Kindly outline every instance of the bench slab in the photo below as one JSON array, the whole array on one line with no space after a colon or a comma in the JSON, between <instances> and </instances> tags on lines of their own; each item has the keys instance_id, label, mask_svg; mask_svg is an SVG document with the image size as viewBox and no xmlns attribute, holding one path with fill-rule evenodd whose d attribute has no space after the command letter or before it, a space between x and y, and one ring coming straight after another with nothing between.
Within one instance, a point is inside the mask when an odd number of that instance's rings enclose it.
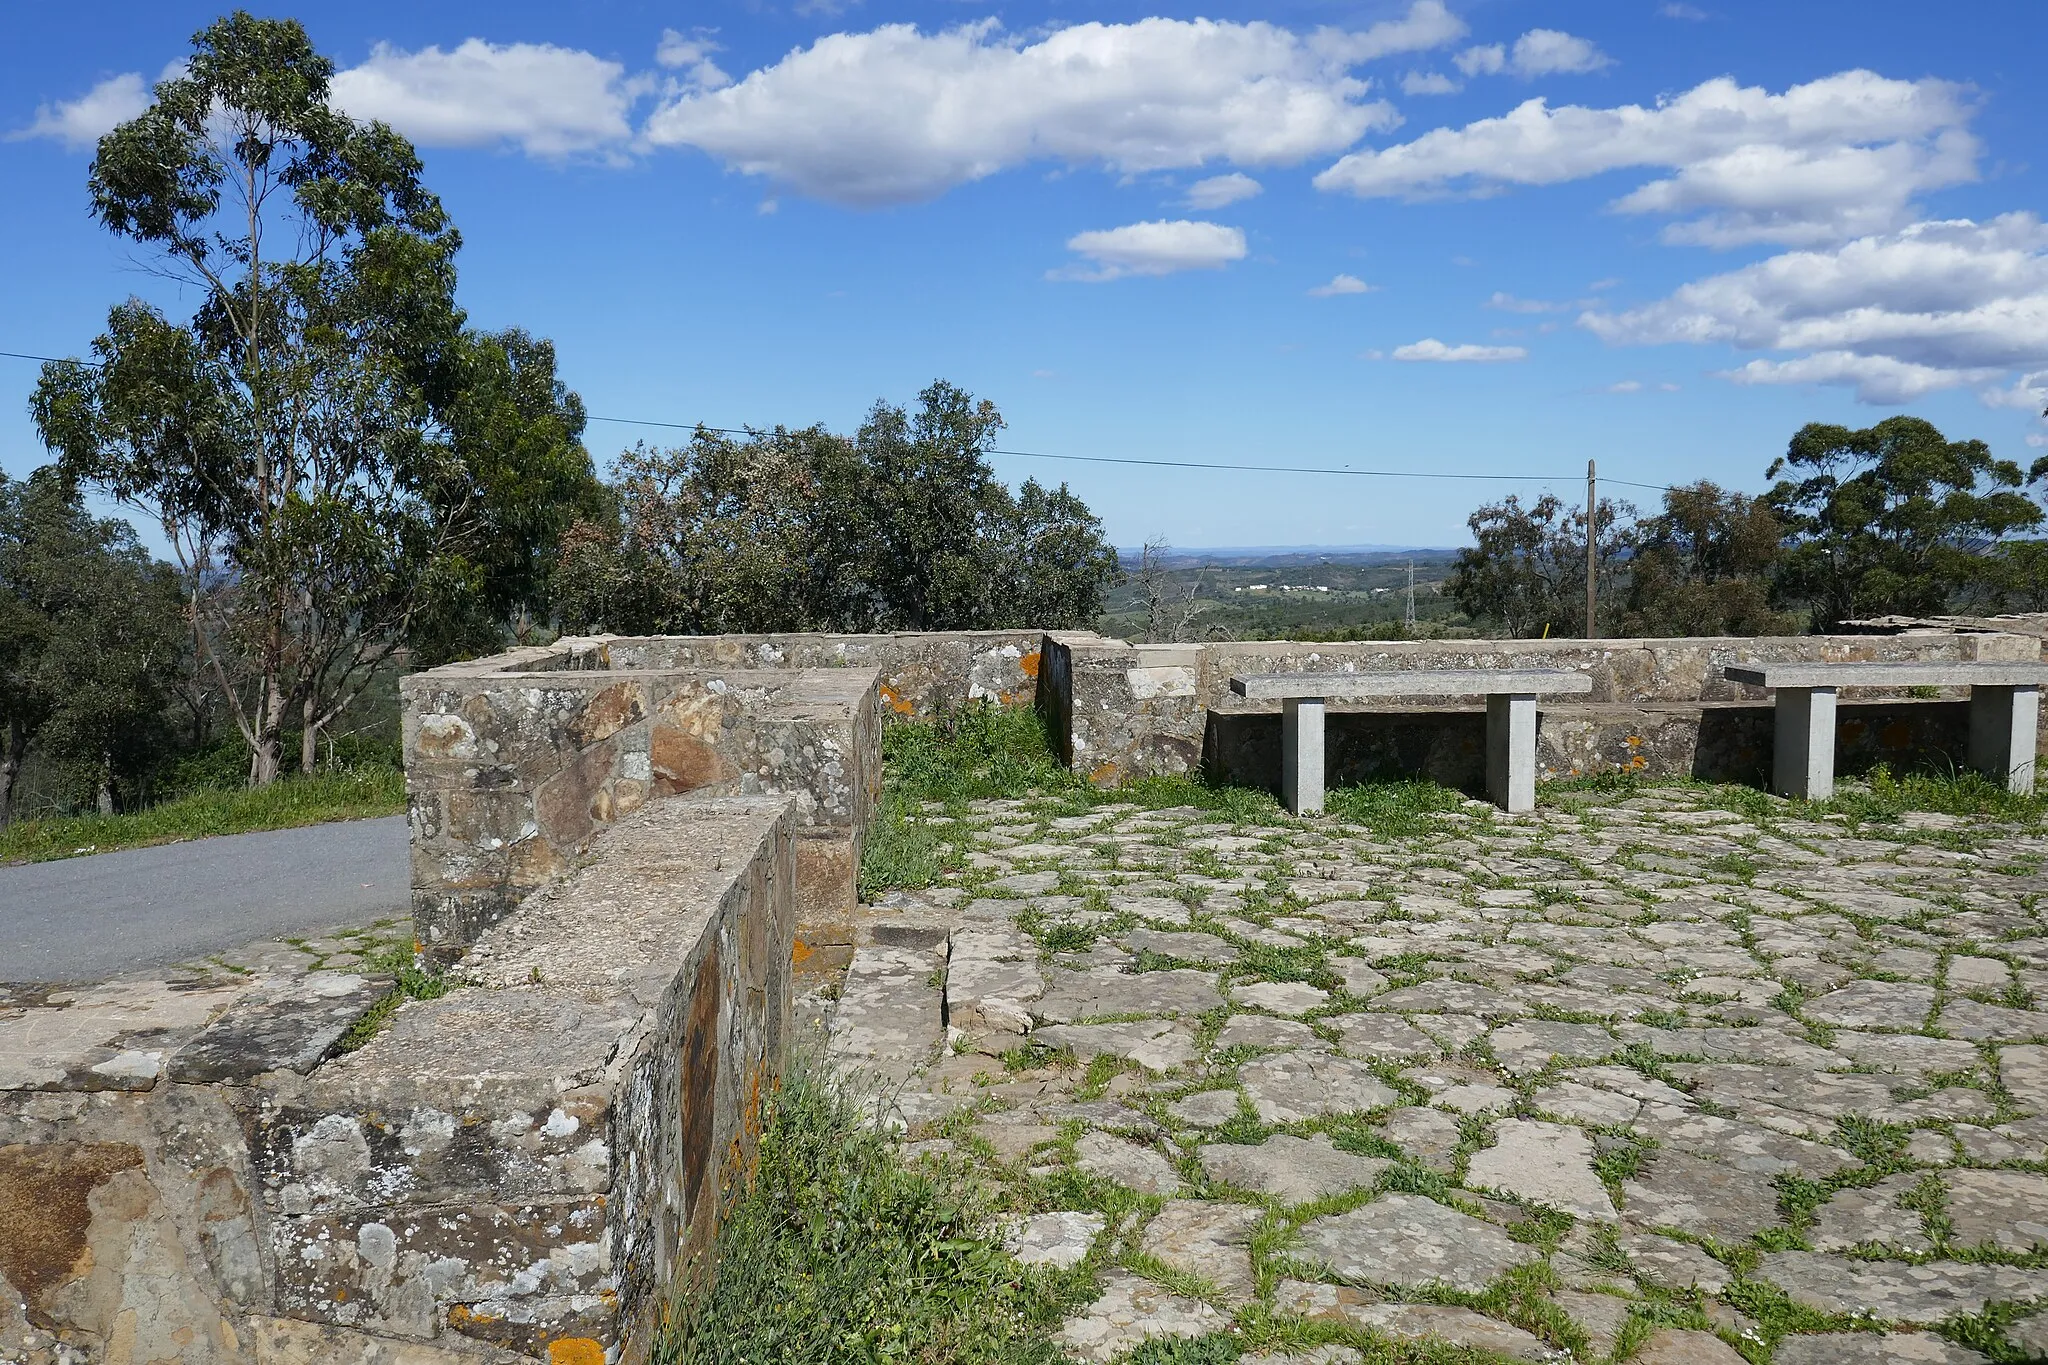
<instances>
[{"instance_id":1,"label":"bench slab","mask_svg":"<svg viewBox=\"0 0 2048 1365\"><path fill-rule=\"evenodd\" d=\"M1982 685L1987 686L2048 686L2048 664L2020 662L1859 662L1827 663L1797 662L1730 665L1723 667L1724 676L1732 681L1770 688L1809 688L1813 687Z\"/></svg>"},{"instance_id":2,"label":"bench slab","mask_svg":"<svg viewBox=\"0 0 2048 1365\"><path fill-rule=\"evenodd\" d=\"M1231 691L1250 700L1302 698L1345 700L1387 697L1521 695L1591 693L1593 681L1589 674L1571 670L1543 669L1474 669L1466 670L1420 670L1343 673L1329 672L1232 676Z\"/></svg>"}]
</instances>

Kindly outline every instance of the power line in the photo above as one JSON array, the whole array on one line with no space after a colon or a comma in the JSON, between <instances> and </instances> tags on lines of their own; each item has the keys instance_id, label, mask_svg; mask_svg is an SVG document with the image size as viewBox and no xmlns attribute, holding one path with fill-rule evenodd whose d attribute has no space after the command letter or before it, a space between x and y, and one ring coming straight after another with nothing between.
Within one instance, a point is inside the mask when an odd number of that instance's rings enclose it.
<instances>
[{"instance_id":1,"label":"power line","mask_svg":"<svg viewBox=\"0 0 2048 1365\"><path fill-rule=\"evenodd\" d=\"M1575 481L1579 476L1462 473L1439 471L1411 471L1190 461L1126 457L1092 456L1000 449L990 449L991 455L1087 463L1266 473L1318 474L1363 477L1458 480L1462 481L1561 482L1568 477ZM749 429L717 427L699 424L644 420L591 415L586 420L626 425L683 430L701 430L723 434L756 434ZM1605 482L1659 491L1670 491L1668 486L1609 478Z\"/></svg>"},{"instance_id":2,"label":"power line","mask_svg":"<svg viewBox=\"0 0 2048 1365\"><path fill-rule=\"evenodd\" d=\"M999 449L992 449L987 453L998 456L1097 464L1244 472L1325 475L1376 478L1391 478L1528 483L1563 482L1566 476L1526 474L1496 474L1339 468L1320 466L1269 465L1066 454ZM764 429L730 428L703 424L587 415L587 421L652 428L711 432L716 434L753 435ZM99 367L101 362L1 351L0 357L55 363L71 363ZM1671 491L1669 486L1610 478L1607 483L1655 491Z\"/></svg>"},{"instance_id":3,"label":"power line","mask_svg":"<svg viewBox=\"0 0 2048 1365\"><path fill-rule=\"evenodd\" d=\"M4 357L63 364L79 364L94 367L102 367L102 362L81 360L76 358L63 358L5 351L0 351L0 357Z\"/></svg>"}]
</instances>

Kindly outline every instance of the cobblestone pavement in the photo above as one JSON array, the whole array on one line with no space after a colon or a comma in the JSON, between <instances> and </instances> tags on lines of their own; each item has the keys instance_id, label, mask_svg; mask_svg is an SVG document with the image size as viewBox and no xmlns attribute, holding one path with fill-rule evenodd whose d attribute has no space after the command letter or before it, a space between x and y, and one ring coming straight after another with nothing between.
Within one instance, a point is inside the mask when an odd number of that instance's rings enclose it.
<instances>
[{"instance_id":1,"label":"cobblestone pavement","mask_svg":"<svg viewBox=\"0 0 2048 1365\"><path fill-rule=\"evenodd\" d=\"M1080 1360L1108 1362L1146 1338L1280 1327L1305 1344L1264 1360L1339 1361L1386 1340L1441 1340L1520 1361L1633 1359L1655 1365L2048 1359L2048 1183L2048 940L2038 908L2048 843L2039 833L1911 812L1889 827L1804 819L1758 794L1673 786L1509 817L1470 801L1391 838L1336 819L1239 825L1202 810L1108 806L1066 815L1018 801L979 803L967 817L973 869L932 890L887 895L831 1005L830 1050L839 1064L884 1075L908 1152L996 1186L1016 1215L1008 1245L1022 1260L1094 1273L1060 1340Z\"/></svg>"}]
</instances>

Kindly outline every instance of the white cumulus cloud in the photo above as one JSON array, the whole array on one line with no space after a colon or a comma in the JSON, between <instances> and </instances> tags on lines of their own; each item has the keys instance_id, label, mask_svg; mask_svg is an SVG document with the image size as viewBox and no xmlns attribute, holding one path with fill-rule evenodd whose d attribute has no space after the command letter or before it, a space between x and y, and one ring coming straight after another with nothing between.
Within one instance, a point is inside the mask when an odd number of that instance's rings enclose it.
<instances>
[{"instance_id":1,"label":"white cumulus cloud","mask_svg":"<svg viewBox=\"0 0 2048 1365\"><path fill-rule=\"evenodd\" d=\"M1462 87L1454 80L1440 72L1432 71L1411 71L1402 76L1401 85L1403 93L1413 96L1428 95L1441 95L1457 93Z\"/></svg>"},{"instance_id":2,"label":"white cumulus cloud","mask_svg":"<svg viewBox=\"0 0 2048 1365\"><path fill-rule=\"evenodd\" d=\"M705 33L687 36L674 29L666 29L656 48L656 60L663 67L683 72L683 78L690 86L705 90L718 89L730 84L730 77L711 59L711 54L719 50L719 46Z\"/></svg>"},{"instance_id":3,"label":"white cumulus cloud","mask_svg":"<svg viewBox=\"0 0 2048 1365\"><path fill-rule=\"evenodd\" d=\"M1975 179L1978 144L1966 127L1974 111L1961 88L1941 80L1896 81L1859 69L1791 87L1779 95L1720 77L1651 106L1551 107L1541 98L1528 100L1505 115L1428 133L1407 143L1350 153L1316 178L1318 188L1372 197L1498 192L1505 187L1555 184L1625 169L1668 170L1613 204L1621 212L1696 216L1665 229L1667 238L1722 246L1763 240L1810 245L1893 228L1911 219L1912 198L1921 191Z\"/></svg>"},{"instance_id":4,"label":"white cumulus cloud","mask_svg":"<svg viewBox=\"0 0 2048 1365\"><path fill-rule=\"evenodd\" d=\"M1612 64L1612 60L1588 40L1558 30L1532 29L1517 39L1508 64L1515 74L1528 78L1551 74L1581 74L1601 69Z\"/></svg>"},{"instance_id":5,"label":"white cumulus cloud","mask_svg":"<svg viewBox=\"0 0 2048 1365\"><path fill-rule=\"evenodd\" d=\"M1186 196L1187 206L1199 210L1212 210L1262 194L1263 188L1257 180L1238 171L1199 180L1190 186Z\"/></svg>"},{"instance_id":6,"label":"white cumulus cloud","mask_svg":"<svg viewBox=\"0 0 2048 1365\"><path fill-rule=\"evenodd\" d=\"M417 143L432 146L487 146L511 143L534 155L550 157L597 151L626 144L633 133L628 119L633 101L646 91L645 82L627 79L622 65L576 49L533 43L494 44L472 37L448 52L434 45L409 53L380 42L366 62L335 75L330 92L333 104L355 117L381 119Z\"/></svg>"},{"instance_id":7,"label":"white cumulus cloud","mask_svg":"<svg viewBox=\"0 0 2048 1365\"><path fill-rule=\"evenodd\" d=\"M1327 283L1310 288L1306 292L1309 297L1331 297L1362 294L1372 292L1377 288L1350 274L1341 273L1336 275Z\"/></svg>"},{"instance_id":8,"label":"white cumulus cloud","mask_svg":"<svg viewBox=\"0 0 2048 1365\"><path fill-rule=\"evenodd\" d=\"M1553 74L1578 74L1599 70L1613 62L1590 41L1558 30L1532 29L1518 38L1511 49L1500 43L1473 46L1454 55L1453 62L1468 77L1508 72L1526 79Z\"/></svg>"},{"instance_id":9,"label":"white cumulus cloud","mask_svg":"<svg viewBox=\"0 0 2048 1365\"><path fill-rule=\"evenodd\" d=\"M29 126L9 132L5 140L47 139L59 142L69 150L88 150L114 127L141 114L150 105L150 89L143 76L132 72L106 77L76 99L39 105ZM177 63L163 73L167 78L178 73Z\"/></svg>"},{"instance_id":10,"label":"white cumulus cloud","mask_svg":"<svg viewBox=\"0 0 2048 1365\"><path fill-rule=\"evenodd\" d=\"M1248 251L1243 230L1208 222L1184 220L1153 220L1111 229L1082 232L1067 240L1067 248L1094 263L1093 267L1071 266L1051 272L1053 278L1100 282L1132 275L1158 276L1193 269L1215 269L1244 258Z\"/></svg>"},{"instance_id":11,"label":"white cumulus cloud","mask_svg":"<svg viewBox=\"0 0 2048 1365\"><path fill-rule=\"evenodd\" d=\"M1433 338L1427 338L1397 347L1391 353L1392 360L1414 362L1500 362L1521 360L1527 357L1526 349L1519 346L1491 346L1468 343L1452 345Z\"/></svg>"},{"instance_id":12,"label":"white cumulus cloud","mask_svg":"<svg viewBox=\"0 0 2048 1365\"><path fill-rule=\"evenodd\" d=\"M1396 126L1400 117L1352 68L1377 57L1441 46L1464 34L1464 25L1437 0L1417 0L1404 17L1355 32L1324 28L1303 35L1269 23L1149 18L1130 23L1082 23L1027 40L988 20L925 34L907 23L825 36L722 89L679 92L666 99L646 123L645 138L656 146L694 146L742 173L764 176L819 198L860 206L909 202L1033 161L1058 161L1131 173L1184 169L1215 162L1248 167L1291 164L1346 148L1368 131Z\"/></svg>"},{"instance_id":13,"label":"white cumulus cloud","mask_svg":"<svg viewBox=\"0 0 2048 1365\"><path fill-rule=\"evenodd\" d=\"M2016 370L2033 371L2048 365L2048 229L2031 213L2012 213L1987 221L1936 221L1858 239L1833 250L1787 252L1734 271L1687 284L1659 302L1623 312L1588 311L1579 323L1612 344L1716 343L1744 350L1800 354L1753 360L1726 375L1743 384L1831 384L1852 386L1867 403L1895 403L1943 389L1988 383Z\"/></svg>"}]
</instances>

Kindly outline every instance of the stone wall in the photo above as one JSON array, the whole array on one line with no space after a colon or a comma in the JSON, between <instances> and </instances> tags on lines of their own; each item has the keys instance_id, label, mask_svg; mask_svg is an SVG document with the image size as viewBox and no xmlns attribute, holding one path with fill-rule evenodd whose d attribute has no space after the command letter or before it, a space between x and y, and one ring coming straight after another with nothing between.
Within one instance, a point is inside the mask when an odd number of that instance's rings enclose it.
<instances>
[{"instance_id":1,"label":"stone wall","mask_svg":"<svg viewBox=\"0 0 2048 1365\"><path fill-rule=\"evenodd\" d=\"M1205 771L1224 780L1274 785L1279 769L1278 704L1246 702L1228 690L1233 673L1553 666L1587 671L1595 681L1589 700L1543 706L1539 730L1539 775L1547 779L1616 771L1740 781L1757 781L1769 768L1772 728L1770 693L1723 680L1720 667L1744 660L2030 660L2039 658L2039 641L2016 636L1976 634L1587 641L1419 641L1311 644L1244 642L1154 646L1048 639L1046 674L1071 679L1066 757L1071 767L1104 786L1151 774ZM1483 776L1484 707L1419 697L1375 703L1332 703L1328 722L1330 777L1336 783L1379 777L1426 775L1453 785L1476 787ZM1841 710L1841 759L1847 769L1882 761L1898 766L1960 767L1967 730L1958 688L1928 699L1875 689L1847 689Z\"/></svg>"},{"instance_id":2,"label":"stone wall","mask_svg":"<svg viewBox=\"0 0 2048 1365\"><path fill-rule=\"evenodd\" d=\"M609 637L605 646L612 667L636 669L878 669L880 698L893 716L922 717L983 697L1005 705L1030 705L1037 697L1043 631L1028 630L847 635L823 634L627 637Z\"/></svg>"},{"instance_id":3,"label":"stone wall","mask_svg":"<svg viewBox=\"0 0 2048 1365\"><path fill-rule=\"evenodd\" d=\"M450 960L526 894L563 874L582 856L595 833L656 797L691 792L791 795L797 800L799 901L807 922L827 926L849 919L862 836L879 790L881 702L879 671L871 666L811 669L612 667L610 641L581 641L440 668L406 678L404 738L412 838L414 920L419 938L437 959Z\"/></svg>"},{"instance_id":4,"label":"stone wall","mask_svg":"<svg viewBox=\"0 0 2048 1365\"><path fill-rule=\"evenodd\" d=\"M412 828L414 920L421 940L438 959L451 959L524 895L572 867L595 832L653 797L688 791L791 794L798 799L799 959L814 970L841 966L851 950L861 840L880 790L880 731L886 719L927 717L980 698L1015 707L1044 702L1040 665L1046 638L1084 646L1101 641L1093 634L988 631L921 634L573 638L423 672L404 680L405 749Z\"/></svg>"},{"instance_id":5,"label":"stone wall","mask_svg":"<svg viewBox=\"0 0 2048 1365\"><path fill-rule=\"evenodd\" d=\"M559 1365L644 1361L666 1295L702 1271L722 1212L752 1166L763 1095L778 1081L788 1038L799 814L795 800L696 796L656 801L593 839L589 864L490 927L459 966L462 987L437 1000L406 1002L360 1051L327 1058L340 1032L382 994L383 983L326 972L205 985L133 980L78 990L0 991L0 1359L214 1365L447 1365L542 1358Z\"/></svg>"}]
</instances>

